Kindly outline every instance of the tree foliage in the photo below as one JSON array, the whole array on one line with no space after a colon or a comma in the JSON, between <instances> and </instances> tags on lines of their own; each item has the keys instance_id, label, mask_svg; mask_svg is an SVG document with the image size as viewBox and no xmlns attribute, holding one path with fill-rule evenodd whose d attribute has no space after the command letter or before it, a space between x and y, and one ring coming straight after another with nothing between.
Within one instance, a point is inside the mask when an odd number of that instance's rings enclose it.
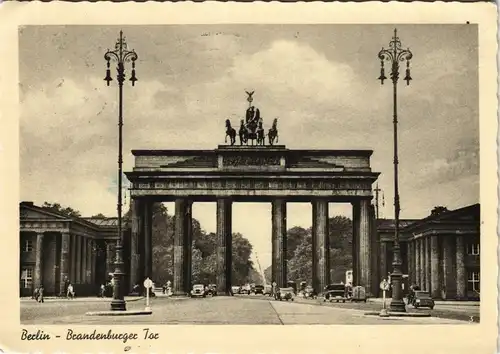
<instances>
[{"instance_id":1,"label":"tree foliage","mask_svg":"<svg viewBox=\"0 0 500 354\"><path fill-rule=\"evenodd\" d=\"M336 282L345 281L345 272L352 268L352 220L343 216L336 216L329 219L330 266L331 272L330 277L332 282ZM305 229L295 226L287 231L287 266L288 280L295 281L305 281L310 285L312 281L312 228ZM267 283L272 281L272 267L268 267L264 271Z\"/></svg>"},{"instance_id":2,"label":"tree foliage","mask_svg":"<svg viewBox=\"0 0 500 354\"><path fill-rule=\"evenodd\" d=\"M44 202L44 203L41 207L41 208L70 217L77 217L75 218L81 217L81 213L78 211L70 207L63 207L58 203L54 203Z\"/></svg>"},{"instance_id":3,"label":"tree foliage","mask_svg":"<svg viewBox=\"0 0 500 354\"><path fill-rule=\"evenodd\" d=\"M173 281L173 244L175 228L175 215L171 215L163 204L159 203L155 203L153 207L152 235L153 247L153 275L157 284L163 284L169 280ZM217 267L217 237L215 233L207 232L203 230L198 220L193 218L192 223L192 234L193 238L192 249L192 282L205 284L216 283ZM262 279L258 273L254 268L253 262L251 261L252 245L244 236L238 233L234 233L232 239L232 284L240 284L251 281L262 283ZM260 281L255 281L255 279L260 279Z\"/></svg>"},{"instance_id":4,"label":"tree foliage","mask_svg":"<svg viewBox=\"0 0 500 354\"><path fill-rule=\"evenodd\" d=\"M443 213L449 211L447 207L443 206L435 206L431 211L431 215L438 215Z\"/></svg>"}]
</instances>

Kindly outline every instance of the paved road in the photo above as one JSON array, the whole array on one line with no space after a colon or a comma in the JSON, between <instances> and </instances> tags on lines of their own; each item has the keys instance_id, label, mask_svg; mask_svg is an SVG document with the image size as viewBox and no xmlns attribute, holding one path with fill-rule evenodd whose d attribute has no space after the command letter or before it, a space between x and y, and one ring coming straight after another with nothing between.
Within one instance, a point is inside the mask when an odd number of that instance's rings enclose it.
<instances>
[{"instance_id":1,"label":"paved road","mask_svg":"<svg viewBox=\"0 0 500 354\"><path fill-rule=\"evenodd\" d=\"M219 297L200 299L180 299L158 298L152 299L151 306L153 310L153 315L108 317L94 316L85 316L86 311L100 311L109 309L109 303L95 302L73 302L69 301L49 302L42 304L34 302L21 302L21 324L99 324L103 325L124 324L269 324L283 325L298 324L445 324L467 324L467 322L450 320L439 318L391 318L387 319L364 316L365 310L356 310L331 306L319 306L309 303L281 302L262 297ZM128 303L128 310L143 310L146 303L142 300Z\"/></svg>"},{"instance_id":2,"label":"paved road","mask_svg":"<svg viewBox=\"0 0 500 354\"><path fill-rule=\"evenodd\" d=\"M464 321L470 322L472 316L472 321L479 324L480 318L480 307L457 303L452 305L449 304L443 305L436 304L435 308L432 310L426 308L416 309L411 306L407 306L407 312L430 312L433 317ZM379 311L382 307L382 302L376 301L360 302L354 303L348 302L344 303L340 302L324 302L322 298L311 300L313 299L304 299L296 296L295 302L340 308L347 309L370 311ZM250 297L256 299L267 300L267 298L259 295L250 295ZM248 297L248 295L236 295L239 297ZM387 306L389 306L390 300L387 300Z\"/></svg>"}]
</instances>

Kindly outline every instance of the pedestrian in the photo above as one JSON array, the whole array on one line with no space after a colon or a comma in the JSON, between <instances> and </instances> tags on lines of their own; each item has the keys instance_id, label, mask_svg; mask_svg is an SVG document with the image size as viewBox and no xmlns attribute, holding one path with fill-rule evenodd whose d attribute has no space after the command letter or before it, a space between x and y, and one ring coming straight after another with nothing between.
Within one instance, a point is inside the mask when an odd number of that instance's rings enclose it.
<instances>
[{"instance_id":1,"label":"pedestrian","mask_svg":"<svg viewBox=\"0 0 500 354\"><path fill-rule=\"evenodd\" d=\"M39 289L37 286L34 290L32 297L32 299L36 299L34 300L38 302L39 293Z\"/></svg>"},{"instance_id":2,"label":"pedestrian","mask_svg":"<svg viewBox=\"0 0 500 354\"><path fill-rule=\"evenodd\" d=\"M74 297L74 293L73 286L70 282L68 285L67 292L67 296L68 300L69 298L73 299Z\"/></svg>"},{"instance_id":3,"label":"pedestrian","mask_svg":"<svg viewBox=\"0 0 500 354\"><path fill-rule=\"evenodd\" d=\"M44 303L44 288L42 284L39 289L38 298L38 302L43 303Z\"/></svg>"}]
</instances>

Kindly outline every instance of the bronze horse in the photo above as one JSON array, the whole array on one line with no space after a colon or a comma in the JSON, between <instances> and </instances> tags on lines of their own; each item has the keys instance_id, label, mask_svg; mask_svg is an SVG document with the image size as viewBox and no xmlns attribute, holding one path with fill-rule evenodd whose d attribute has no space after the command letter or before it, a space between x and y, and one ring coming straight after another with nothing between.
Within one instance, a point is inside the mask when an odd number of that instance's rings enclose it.
<instances>
[{"instance_id":1,"label":"bronze horse","mask_svg":"<svg viewBox=\"0 0 500 354\"><path fill-rule=\"evenodd\" d=\"M261 146L265 145L265 135L262 120L261 120L258 125L257 132L257 145L261 145Z\"/></svg>"},{"instance_id":2,"label":"bronze horse","mask_svg":"<svg viewBox=\"0 0 500 354\"><path fill-rule=\"evenodd\" d=\"M225 143L227 143L227 137L229 136L231 145L234 145L236 140L236 131L235 129L231 127L231 124L229 119L227 119L226 122L226 130Z\"/></svg>"},{"instance_id":3,"label":"bronze horse","mask_svg":"<svg viewBox=\"0 0 500 354\"><path fill-rule=\"evenodd\" d=\"M248 139L248 134L246 126L245 128L244 120L241 120L241 124L239 130L240 145L243 145L247 143Z\"/></svg>"},{"instance_id":4,"label":"bronze horse","mask_svg":"<svg viewBox=\"0 0 500 354\"><path fill-rule=\"evenodd\" d=\"M273 120L273 124L272 126L269 130L268 133L269 144L272 145L274 144L276 138L276 143L277 143L279 138L277 126L277 122L278 118L276 118Z\"/></svg>"}]
</instances>

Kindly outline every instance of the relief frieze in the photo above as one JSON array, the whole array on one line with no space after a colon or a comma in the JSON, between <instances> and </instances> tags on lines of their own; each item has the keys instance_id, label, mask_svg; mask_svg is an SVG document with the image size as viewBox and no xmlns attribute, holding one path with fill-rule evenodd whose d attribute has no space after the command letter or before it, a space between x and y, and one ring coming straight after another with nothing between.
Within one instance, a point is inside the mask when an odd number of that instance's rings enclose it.
<instances>
[{"instance_id":1,"label":"relief frieze","mask_svg":"<svg viewBox=\"0 0 500 354\"><path fill-rule=\"evenodd\" d=\"M219 179L213 180L209 179L195 180L178 180L178 179L159 182L154 182L154 188L158 190L164 189L169 190L182 189L215 190L227 189L242 190L295 190L299 189L304 190L370 190L370 182L337 181L325 180L313 180L305 179L284 180L266 179Z\"/></svg>"}]
</instances>

